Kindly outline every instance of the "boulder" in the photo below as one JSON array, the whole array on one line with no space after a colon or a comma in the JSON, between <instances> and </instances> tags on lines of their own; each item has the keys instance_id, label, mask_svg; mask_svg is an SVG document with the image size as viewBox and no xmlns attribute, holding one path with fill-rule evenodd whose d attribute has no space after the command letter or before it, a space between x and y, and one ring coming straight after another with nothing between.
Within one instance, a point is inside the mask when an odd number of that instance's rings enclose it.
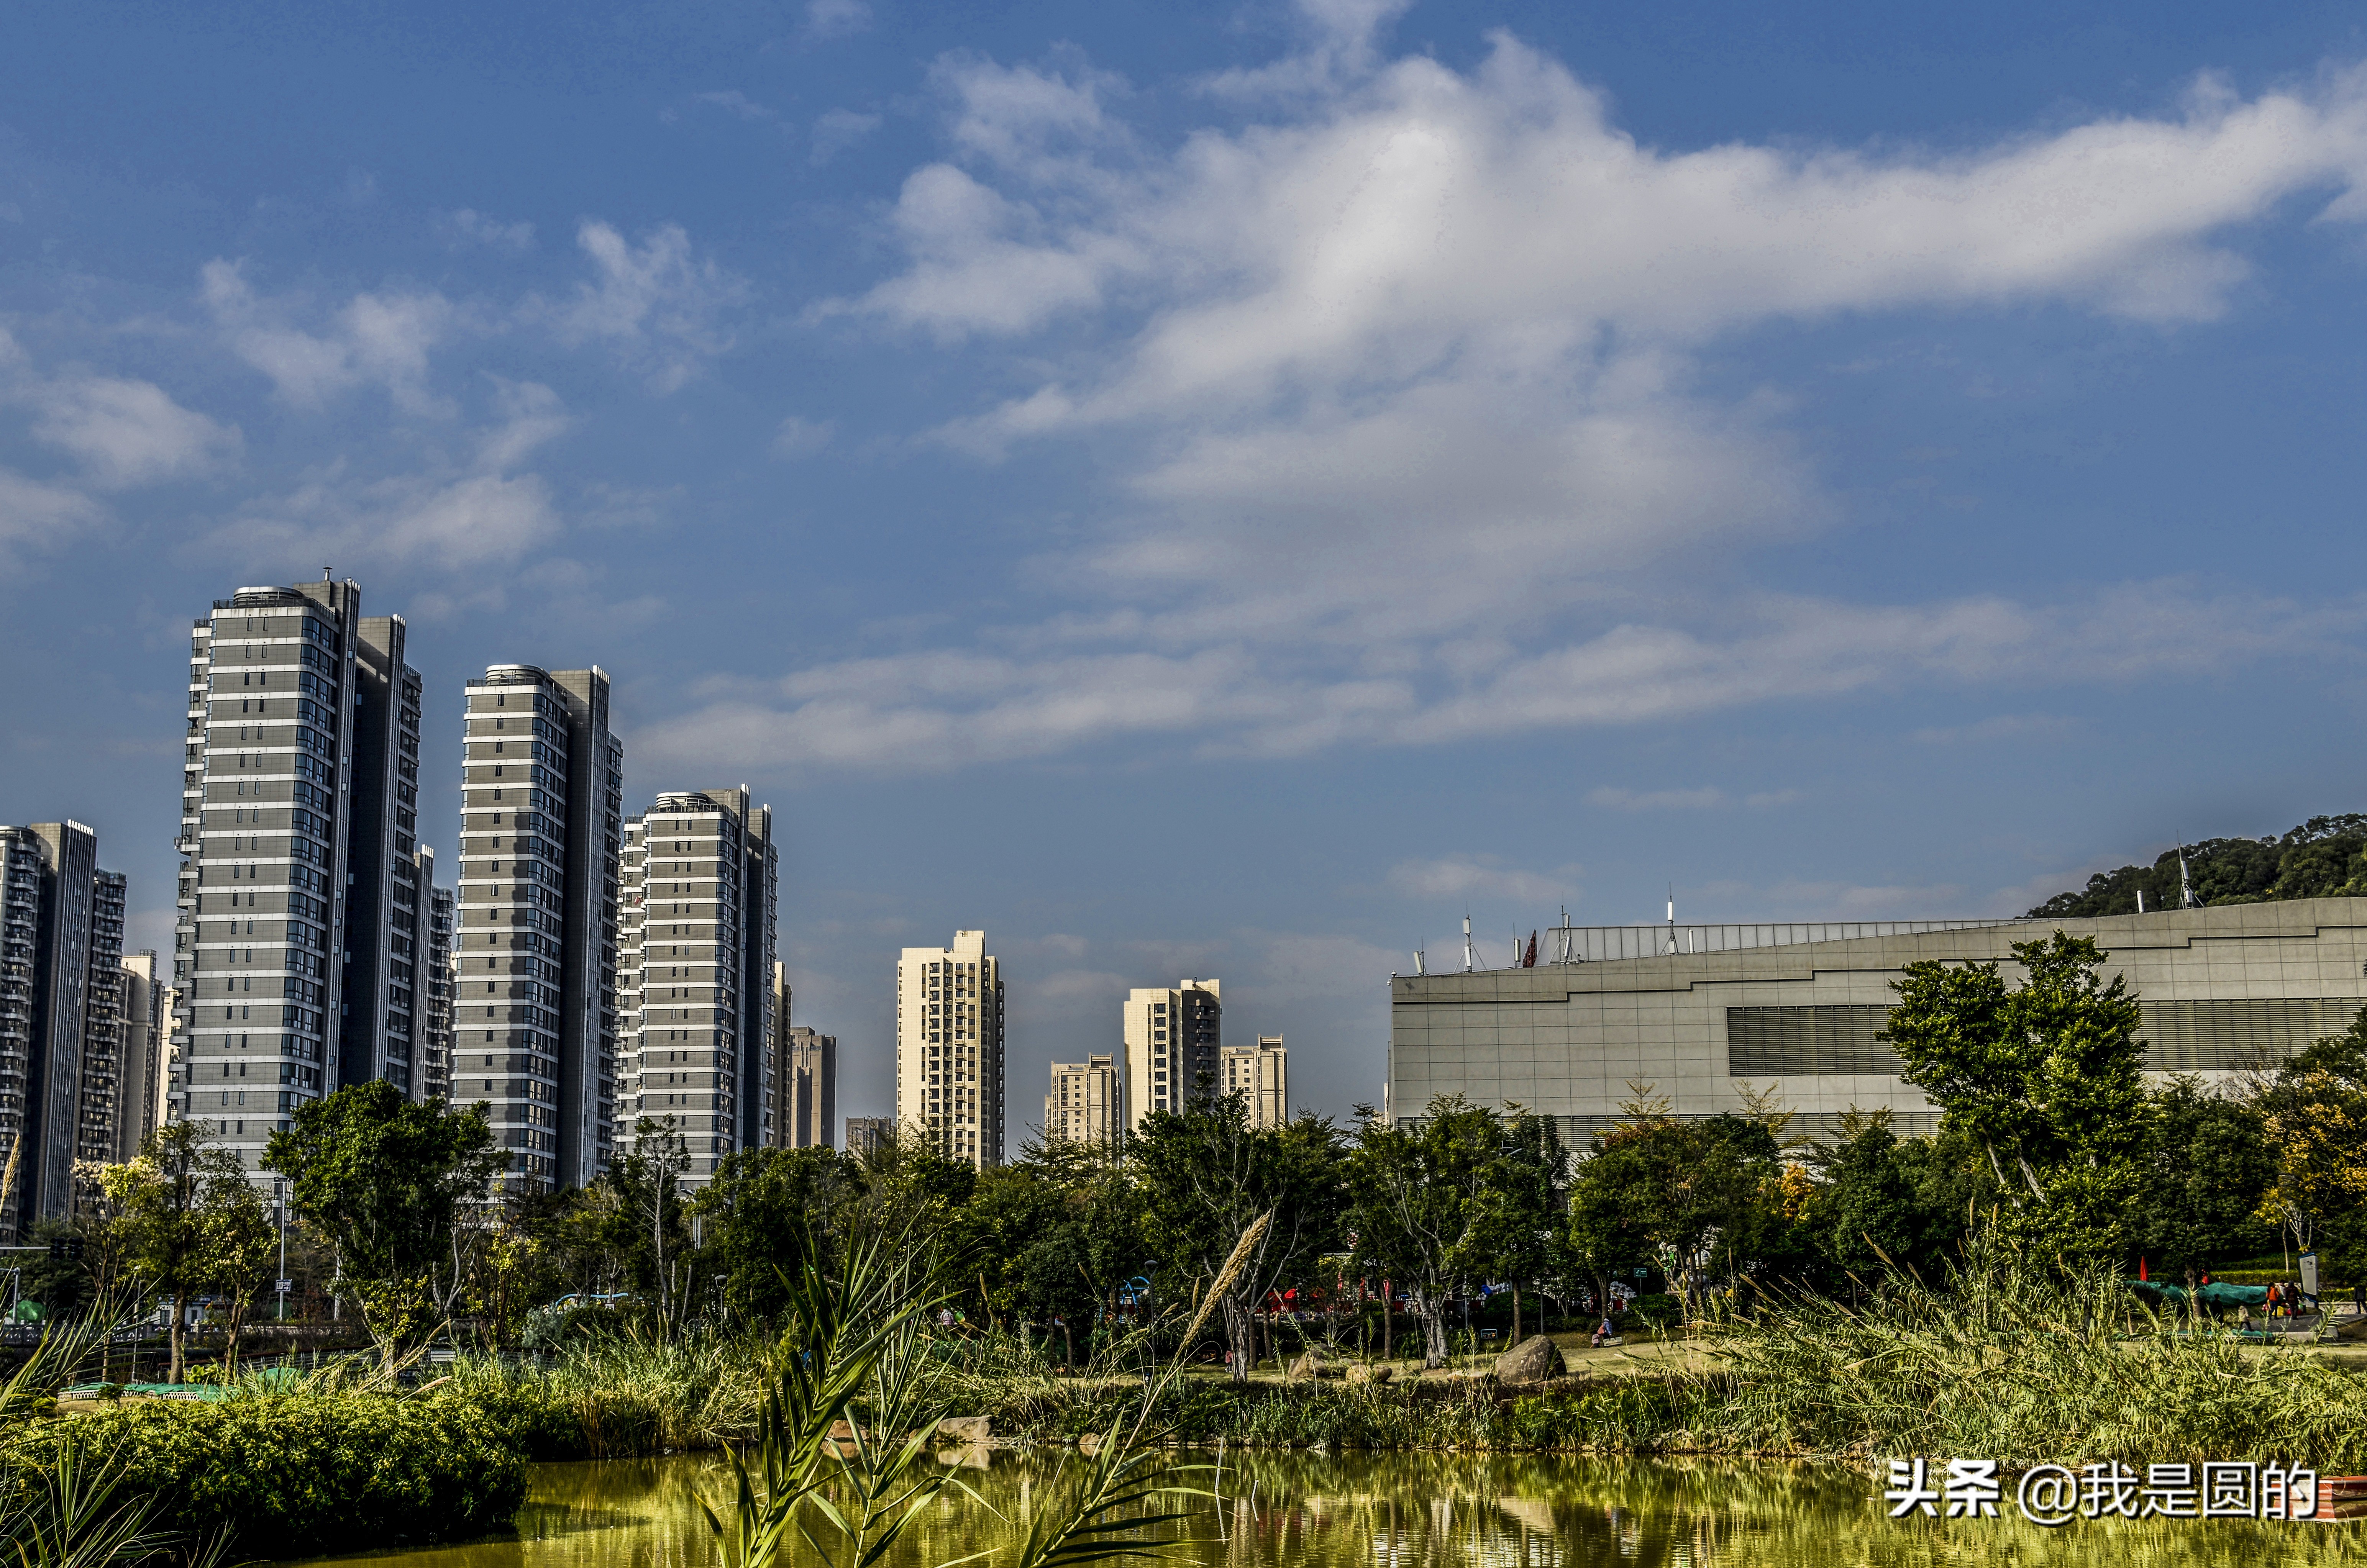
<instances>
[{"instance_id":1,"label":"boulder","mask_svg":"<svg viewBox=\"0 0 2367 1568\"><path fill-rule=\"evenodd\" d=\"M1395 1370L1391 1365L1358 1362L1350 1364L1346 1372L1346 1381L1353 1384L1385 1384L1391 1381Z\"/></svg>"},{"instance_id":2,"label":"boulder","mask_svg":"<svg viewBox=\"0 0 2367 1568\"><path fill-rule=\"evenodd\" d=\"M1285 1374L1286 1383L1314 1382L1320 1377L1320 1362L1316 1351L1308 1350L1289 1364Z\"/></svg>"},{"instance_id":3,"label":"boulder","mask_svg":"<svg viewBox=\"0 0 2367 1568\"><path fill-rule=\"evenodd\" d=\"M1526 1384L1546 1382L1564 1375L1568 1369L1558 1348L1546 1335L1538 1334L1526 1338L1499 1358L1494 1368L1495 1380L1503 1384Z\"/></svg>"},{"instance_id":4,"label":"boulder","mask_svg":"<svg viewBox=\"0 0 2367 1568\"><path fill-rule=\"evenodd\" d=\"M990 1416L946 1417L938 1423L936 1432L939 1438L952 1443L969 1444L985 1442L991 1438L991 1420Z\"/></svg>"}]
</instances>

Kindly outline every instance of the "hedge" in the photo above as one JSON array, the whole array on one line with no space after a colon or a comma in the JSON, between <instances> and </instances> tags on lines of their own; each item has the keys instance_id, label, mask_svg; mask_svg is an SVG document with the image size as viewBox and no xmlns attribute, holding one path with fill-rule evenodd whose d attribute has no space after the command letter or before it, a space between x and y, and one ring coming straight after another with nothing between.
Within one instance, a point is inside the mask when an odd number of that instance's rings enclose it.
<instances>
[{"instance_id":1,"label":"hedge","mask_svg":"<svg viewBox=\"0 0 2367 1568\"><path fill-rule=\"evenodd\" d=\"M13 1455L45 1470L54 1463L57 1444L69 1433L119 1477L122 1492L159 1498L158 1523L204 1536L226 1531L233 1551L277 1557L481 1534L508 1524L526 1497L526 1461L497 1421L468 1401L354 1393L241 1393L217 1402L142 1400L35 1426L11 1445Z\"/></svg>"}]
</instances>

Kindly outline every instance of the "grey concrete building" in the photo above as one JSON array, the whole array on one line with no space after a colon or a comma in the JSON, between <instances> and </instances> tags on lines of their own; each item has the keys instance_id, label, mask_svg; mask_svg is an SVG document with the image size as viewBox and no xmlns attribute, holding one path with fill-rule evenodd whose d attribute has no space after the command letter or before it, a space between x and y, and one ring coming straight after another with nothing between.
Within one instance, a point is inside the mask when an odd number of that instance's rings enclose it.
<instances>
[{"instance_id":1,"label":"grey concrete building","mask_svg":"<svg viewBox=\"0 0 2367 1568\"><path fill-rule=\"evenodd\" d=\"M0 1231L11 1244L22 1242L40 1219L65 1217L73 1209L73 1165L77 1158L111 1158L119 1085L114 1081L121 1049L123 877L97 867L96 832L76 821L0 828L0 1160L16 1167L15 1183L0 1213Z\"/></svg>"},{"instance_id":2,"label":"grey concrete building","mask_svg":"<svg viewBox=\"0 0 2367 1568\"><path fill-rule=\"evenodd\" d=\"M829 1147L835 1119L836 1037L797 1024L787 1029L781 1070L786 1090L787 1117L780 1147Z\"/></svg>"},{"instance_id":3,"label":"grey concrete building","mask_svg":"<svg viewBox=\"0 0 2367 1568\"><path fill-rule=\"evenodd\" d=\"M687 1184L704 1182L731 1151L773 1144L776 1090L775 998L777 875L769 807L754 806L744 788L661 794L649 811L625 824L617 1003L620 1024L618 1139L627 1139L639 1117L673 1118L688 1144Z\"/></svg>"},{"instance_id":4,"label":"grey concrete building","mask_svg":"<svg viewBox=\"0 0 2367 1568\"><path fill-rule=\"evenodd\" d=\"M892 1146L897 1137L897 1123L894 1118L866 1117L845 1118L845 1153L859 1157Z\"/></svg>"},{"instance_id":5,"label":"grey concrete building","mask_svg":"<svg viewBox=\"0 0 2367 1568\"><path fill-rule=\"evenodd\" d=\"M1738 1110L1741 1088L1772 1089L1808 1135L1830 1136L1851 1109L1887 1109L1901 1134L1932 1131L1938 1116L1877 1035L1908 963L2002 960L2010 982L2020 981L2010 945L2060 931L2095 938L2143 1005L2150 1071L2218 1077L2345 1029L2367 1001L2367 899L2327 898L2048 921L1949 921L1557 929L1545 950L1558 960L1526 968L1393 977L1387 1106L1399 1120L1418 1117L1434 1096L1448 1093L1553 1115L1574 1148L1616 1120L1631 1083L1649 1085L1682 1117Z\"/></svg>"},{"instance_id":6,"label":"grey concrete building","mask_svg":"<svg viewBox=\"0 0 2367 1568\"><path fill-rule=\"evenodd\" d=\"M600 669L552 671L527 664L503 664L467 686L462 826L454 950L452 1100L486 1105L514 1187L583 1187L596 1178L610 1157L617 1064L617 927L623 829L623 747L608 728L608 676Z\"/></svg>"},{"instance_id":7,"label":"grey concrete building","mask_svg":"<svg viewBox=\"0 0 2367 1568\"><path fill-rule=\"evenodd\" d=\"M325 580L312 584L242 588L194 624L174 972L182 1049L173 1113L199 1119L253 1166L267 1136L300 1104L346 1084L382 1077L411 1092L413 1074L413 969L421 903L416 822L422 682L404 659L406 626L400 616L362 617L359 585Z\"/></svg>"}]
</instances>

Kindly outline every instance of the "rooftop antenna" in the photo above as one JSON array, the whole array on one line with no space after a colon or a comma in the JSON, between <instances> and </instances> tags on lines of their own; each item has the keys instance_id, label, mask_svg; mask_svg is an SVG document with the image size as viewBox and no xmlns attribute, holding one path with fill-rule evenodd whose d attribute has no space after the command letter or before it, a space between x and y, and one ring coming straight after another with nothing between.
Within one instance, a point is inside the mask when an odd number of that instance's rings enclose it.
<instances>
[{"instance_id":1,"label":"rooftop antenna","mask_svg":"<svg viewBox=\"0 0 2367 1568\"><path fill-rule=\"evenodd\" d=\"M333 568L325 564L323 569L323 581L328 581L333 580Z\"/></svg>"},{"instance_id":2,"label":"rooftop antenna","mask_svg":"<svg viewBox=\"0 0 2367 1568\"><path fill-rule=\"evenodd\" d=\"M1418 946L1414 952L1415 974L1418 977L1426 975L1425 955L1422 948Z\"/></svg>"},{"instance_id":3,"label":"rooftop antenna","mask_svg":"<svg viewBox=\"0 0 2367 1568\"><path fill-rule=\"evenodd\" d=\"M1464 946L1464 972L1470 973L1478 967L1471 930L1470 917L1467 912L1463 920Z\"/></svg>"},{"instance_id":4,"label":"rooftop antenna","mask_svg":"<svg viewBox=\"0 0 2367 1568\"><path fill-rule=\"evenodd\" d=\"M2196 902L2191 887L2182 840L2178 851L2180 872L2180 908L2189 908L2196 907Z\"/></svg>"},{"instance_id":5,"label":"rooftop antenna","mask_svg":"<svg viewBox=\"0 0 2367 1568\"><path fill-rule=\"evenodd\" d=\"M1674 918L1673 886L1670 885L1667 908L1668 937L1667 953L1674 955L1679 952Z\"/></svg>"},{"instance_id":6,"label":"rooftop antenna","mask_svg":"<svg viewBox=\"0 0 2367 1568\"><path fill-rule=\"evenodd\" d=\"M2141 915L2145 912L2145 889L2141 886L2136 889L2136 912Z\"/></svg>"}]
</instances>

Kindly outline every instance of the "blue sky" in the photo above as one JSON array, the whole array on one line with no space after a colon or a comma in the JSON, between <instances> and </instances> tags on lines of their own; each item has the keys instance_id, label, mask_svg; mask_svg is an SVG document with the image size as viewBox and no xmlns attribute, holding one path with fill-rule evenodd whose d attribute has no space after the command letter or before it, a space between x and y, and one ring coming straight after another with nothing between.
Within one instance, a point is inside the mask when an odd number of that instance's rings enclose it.
<instances>
[{"instance_id":1,"label":"blue sky","mask_svg":"<svg viewBox=\"0 0 2367 1568\"><path fill-rule=\"evenodd\" d=\"M614 675L632 795L745 782L776 807L798 1018L841 1036L846 1113L887 1111L893 951L983 925L1012 985L1014 1122L1032 1122L1047 1061L1111 1046L1126 987L1220 976L1233 1031L1287 1033L1297 1100L1337 1114L1380 1093L1388 971L1452 947L1467 906L1494 959L1566 905L1587 924L1657 919L1667 885L1693 919L2003 913L2184 836L2264 831L2361 804L2362 271L2367 265L2367 37L2336 6L1994 6L1959 16L1871 6L1014 6L993 9L814 0L603 8L27 4L12 7L0 91L0 818L85 819L131 884L138 937L166 946L187 622L236 584L353 575L370 611L404 613L429 690L430 841L452 845L461 682L489 662L600 663Z\"/></svg>"}]
</instances>

